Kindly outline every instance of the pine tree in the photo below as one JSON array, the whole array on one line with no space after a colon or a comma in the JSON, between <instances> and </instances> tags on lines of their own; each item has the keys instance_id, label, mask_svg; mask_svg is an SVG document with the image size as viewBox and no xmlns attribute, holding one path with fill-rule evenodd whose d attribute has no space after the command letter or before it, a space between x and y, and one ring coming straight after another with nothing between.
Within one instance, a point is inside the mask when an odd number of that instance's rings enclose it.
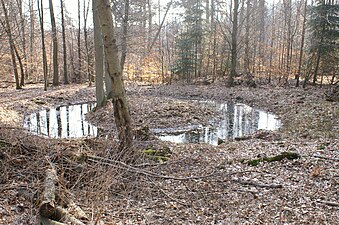
<instances>
[{"instance_id":1,"label":"pine tree","mask_svg":"<svg viewBox=\"0 0 339 225\"><path fill-rule=\"evenodd\" d=\"M186 79L188 83L191 82L192 76L193 74L195 79L201 76L202 54L202 40L204 35L203 20L203 6L201 0L192 0L184 3L183 6L185 9L185 18L183 22L183 29L180 34L176 41L177 45L177 59L174 64L173 72L179 75L179 78Z\"/></svg>"},{"instance_id":2,"label":"pine tree","mask_svg":"<svg viewBox=\"0 0 339 225\"><path fill-rule=\"evenodd\" d=\"M309 49L311 54L316 55L316 60L313 77L313 84L315 84L318 78L319 70L322 70L322 80L324 74L329 74L330 71L335 71L337 65L336 65L339 59L338 55L339 45L339 5L334 3L334 1L319 0L316 5L311 7L310 12L310 16L309 23L311 34L311 45Z\"/></svg>"}]
</instances>

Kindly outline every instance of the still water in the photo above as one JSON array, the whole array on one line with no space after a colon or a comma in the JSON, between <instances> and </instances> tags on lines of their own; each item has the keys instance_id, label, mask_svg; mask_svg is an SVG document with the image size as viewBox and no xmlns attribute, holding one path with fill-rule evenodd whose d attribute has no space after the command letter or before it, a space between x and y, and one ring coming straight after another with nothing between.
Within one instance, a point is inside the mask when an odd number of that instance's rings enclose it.
<instances>
[{"instance_id":1,"label":"still water","mask_svg":"<svg viewBox=\"0 0 339 225\"><path fill-rule=\"evenodd\" d=\"M97 136L98 131L96 127L88 123L85 119L86 113L90 111L95 107L95 103L85 103L82 104L62 106L50 109L46 109L32 114L28 116L24 119L24 127L33 133L54 138L76 138L90 136Z\"/></svg>"},{"instance_id":2,"label":"still water","mask_svg":"<svg viewBox=\"0 0 339 225\"><path fill-rule=\"evenodd\" d=\"M220 140L224 141L251 134L259 130L278 130L281 126L281 121L274 114L253 108L247 105L243 104L225 103L205 102L201 104L213 104L220 113L220 119L211 119L210 124L206 126L199 125L176 128L156 129L152 130L161 140L174 142L177 143L208 143L216 146Z\"/></svg>"},{"instance_id":3,"label":"still water","mask_svg":"<svg viewBox=\"0 0 339 225\"><path fill-rule=\"evenodd\" d=\"M281 122L274 114L253 108L244 104L205 102L201 102L201 106L203 107L209 104L216 108L220 114L218 118L211 118L209 125L205 126L201 125L168 128L162 129L152 129L151 131L162 140L178 143L208 143L216 146L220 140L226 141L226 140L248 135L253 133L260 129L265 130L278 130L281 126ZM85 115L95 107L95 103L84 103L82 104L62 106L54 108L40 111L27 116L24 120L24 127L33 133L54 138L77 138L91 136L97 137L99 132L97 127L92 125L85 120Z\"/></svg>"}]
</instances>

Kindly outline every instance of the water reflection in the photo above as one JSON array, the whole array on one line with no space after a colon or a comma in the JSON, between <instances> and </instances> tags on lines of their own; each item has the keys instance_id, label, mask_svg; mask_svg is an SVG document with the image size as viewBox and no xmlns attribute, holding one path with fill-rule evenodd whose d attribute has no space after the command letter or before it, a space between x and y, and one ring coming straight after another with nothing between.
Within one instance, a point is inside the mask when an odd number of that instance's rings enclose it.
<instances>
[{"instance_id":1,"label":"water reflection","mask_svg":"<svg viewBox=\"0 0 339 225\"><path fill-rule=\"evenodd\" d=\"M221 104L210 102L206 102L202 104L214 104L220 113L221 120L212 120L210 126L190 126L177 129L174 128L170 129L154 129L153 131L158 135L161 140L174 142L177 143L207 143L217 145L219 140L225 140L248 135L253 133L260 129L267 130L278 130L281 126L281 121L273 114L256 109L244 104L239 104L227 103Z\"/></svg>"},{"instance_id":2,"label":"water reflection","mask_svg":"<svg viewBox=\"0 0 339 225\"><path fill-rule=\"evenodd\" d=\"M51 109L46 109L30 115L25 118L24 123L24 127L28 129L30 132L46 136L53 138L76 138L90 136L97 136L98 131L97 127L90 124L85 120L86 113L90 111L95 107L95 103L85 103L83 104L62 106Z\"/></svg>"}]
</instances>

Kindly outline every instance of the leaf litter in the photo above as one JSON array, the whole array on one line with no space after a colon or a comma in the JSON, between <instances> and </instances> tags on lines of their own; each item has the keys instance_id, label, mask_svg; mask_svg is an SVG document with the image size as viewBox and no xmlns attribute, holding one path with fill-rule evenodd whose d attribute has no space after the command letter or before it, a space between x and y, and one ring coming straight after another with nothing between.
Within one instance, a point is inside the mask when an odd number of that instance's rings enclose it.
<instances>
[{"instance_id":1,"label":"leaf litter","mask_svg":"<svg viewBox=\"0 0 339 225\"><path fill-rule=\"evenodd\" d=\"M49 139L30 134L21 129L24 116L40 109L59 105L91 101L95 101L94 88L78 85L71 85L51 89L44 93L41 86L30 86L20 91L0 89L0 114L1 118L0 139L0 192L0 224L37 224L37 210L44 172L51 161L56 165L61 179L59 189L68 190L65 195L74 198L91 217L90 224L95 224L99 219L108 224L272 224L292 223L336 224L339 219L339 210L335 203L339 203L338 186L339 180L338 103L325 101L323 89L311 87L306 90L264 86L254 89L245 87L225 88L221 85L197 86L190 85L156 86L127 86L127 93L130 101L132 118L137 129L161 127L184 126L188 124L207 124L210 118L219 116L214 108L202 107L196 100L232 101L242 103L275 113L282 119L283 127L276 132L259 131L248 138L228 141L218 146L213 146L206 144L178 144L160 141L151 134L135 142L134 149L139 150L169 148L171 153L170 159L162 164L141 156L133 171L114 164L114 160L120 160L114 154L116 143L114 138ZM92 123L114 134L111 104L107 106L87 115L87 119ZM302 158L294 160L285 160L274 162L260 162L258 166L250 166L241 161L262 157L272 157L286 151L298 153ZM111 160L110 163L86 160L87 154ZM83 155L82 161L73 155Z\"/></svg>"}]
</instances>

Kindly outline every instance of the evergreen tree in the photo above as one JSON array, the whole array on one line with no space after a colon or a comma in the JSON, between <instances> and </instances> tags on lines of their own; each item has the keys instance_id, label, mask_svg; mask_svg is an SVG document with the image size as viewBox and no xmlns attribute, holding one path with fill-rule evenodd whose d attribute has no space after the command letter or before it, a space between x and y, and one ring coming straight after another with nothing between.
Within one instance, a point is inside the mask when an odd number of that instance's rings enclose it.
<instances>
[{"instance_id":1,"label":"evergreen tree","mask_svg":"<svg viewBox=\"0 0 339 225\"><path fill-rule=\"evenodd\" d=\"M177 45L177 59L174 64L173 72L179 75L179 78L186 79L188 83L191 82L192 76L193 74L195 79L196 78L201 76L202 54L202 39L204 35L203 22L203 8L201 0L191 0L183 2L183 6L185 10L185 17L183 23L183 28L176 41Z\"/></svg>"},{"instance_id":2,"label":"evergreen tree","mask_svg":"<svg viewBox=\"0 0 339 225\"><path fill-rule=\"evenodd\" d=\"M335 71L339 60L338 54L339 46L339 5L334 3L334 1L319 0L316 5L311 7L309 11L310 13L309 25L311 33L311 44L309 49L311 54L316 56L316 60L313 77L313 85L317 80L317 76L321 68L322 79L324 74L330 74L331 71Z\"/></svg>"}]
</instances>

